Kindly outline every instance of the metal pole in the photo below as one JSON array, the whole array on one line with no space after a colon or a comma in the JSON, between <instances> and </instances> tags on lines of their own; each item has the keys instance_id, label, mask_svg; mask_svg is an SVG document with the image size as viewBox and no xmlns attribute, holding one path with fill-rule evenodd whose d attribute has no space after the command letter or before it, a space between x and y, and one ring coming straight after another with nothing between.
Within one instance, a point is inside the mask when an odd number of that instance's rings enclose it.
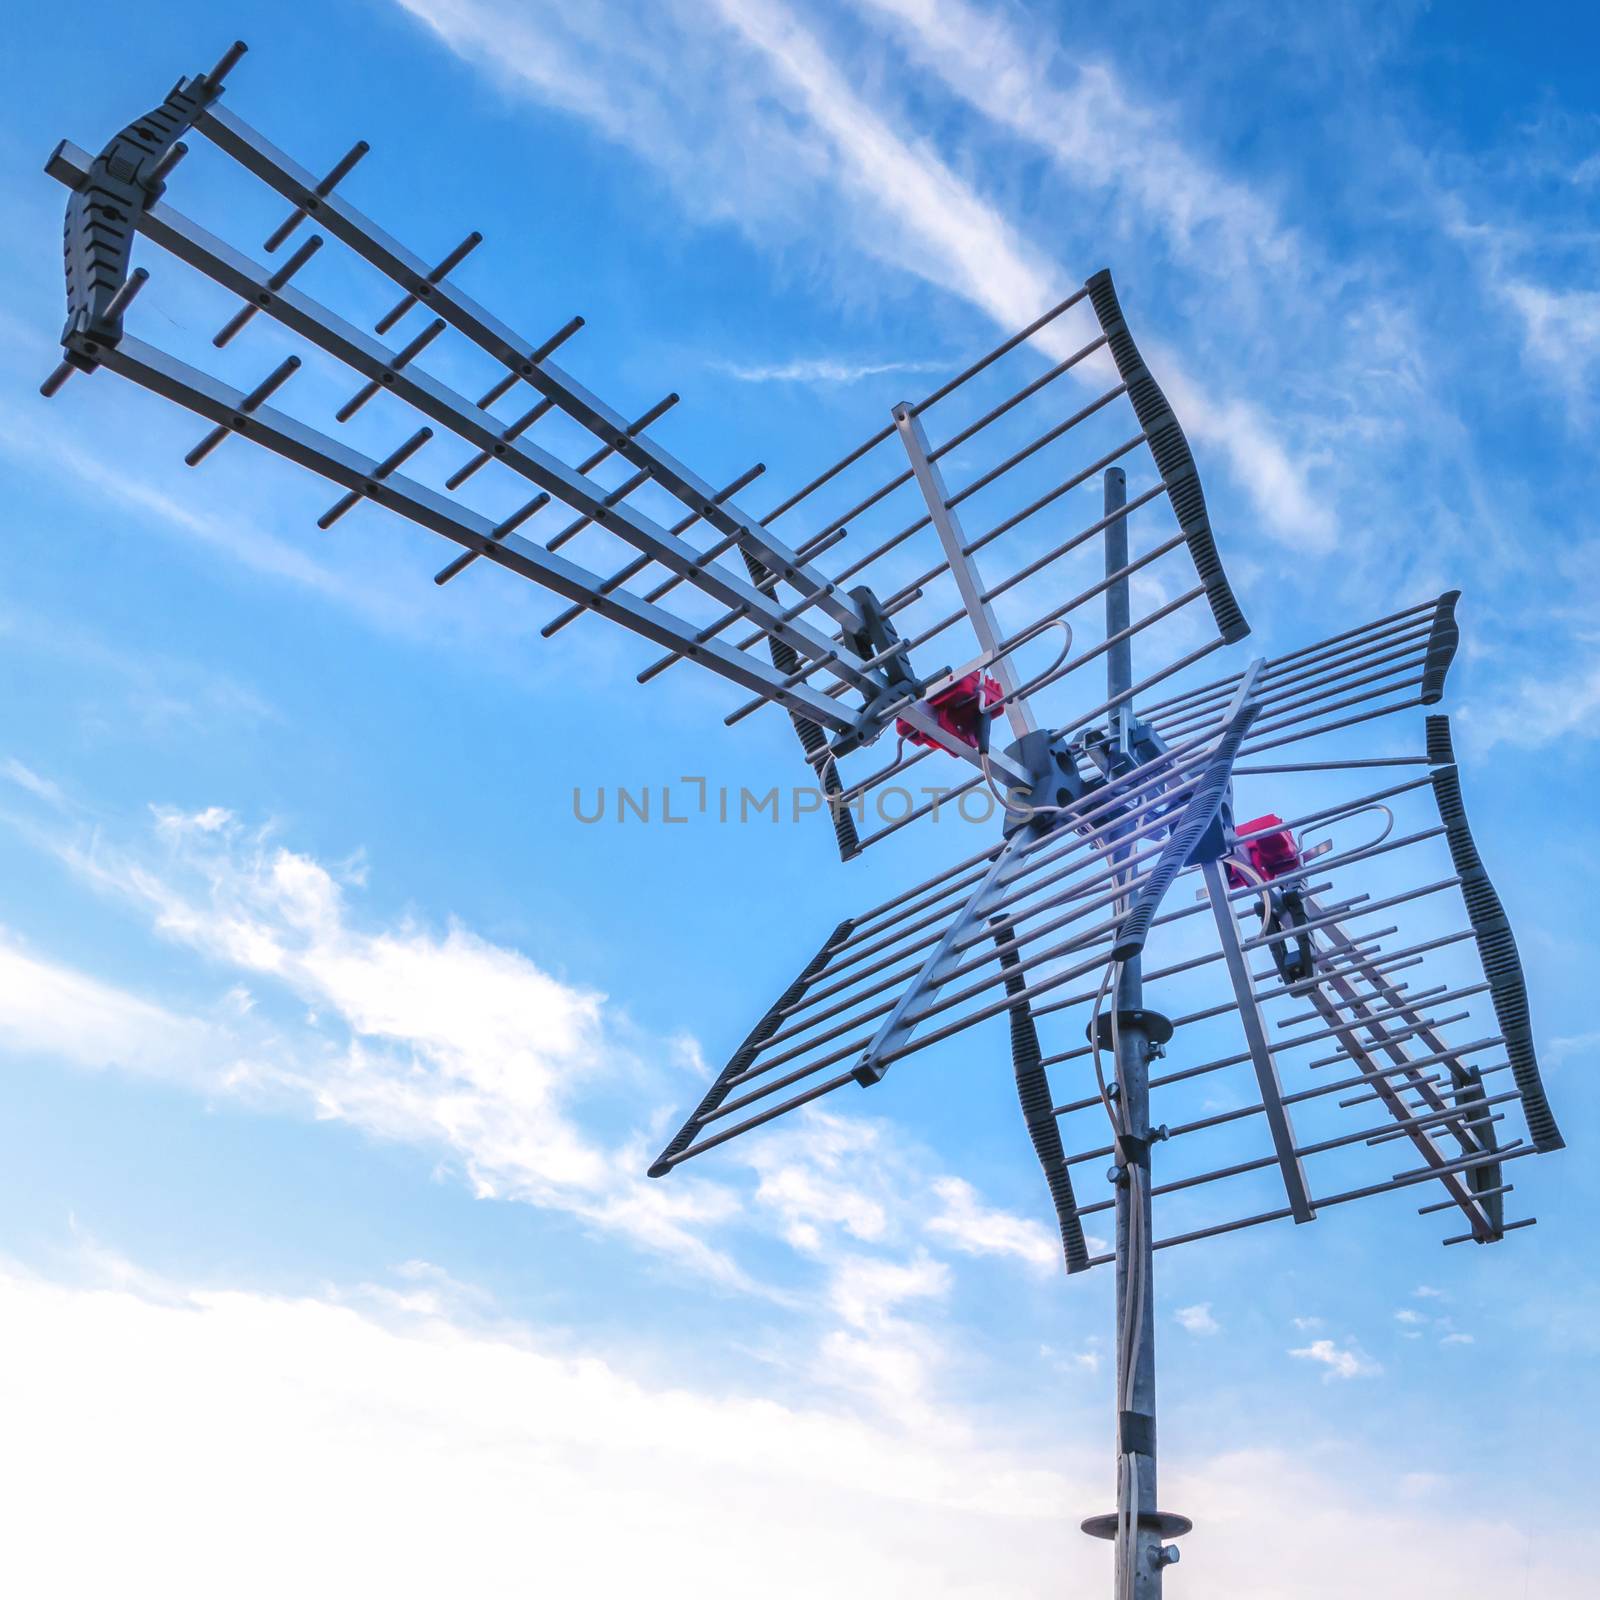
<instances>
[{"instance_id":1,"label":"metal pole","mask_svg":"<svg viewBox=\"0 0 1600 1600\"><path fill-rule=\"evenodd\" d=\"M1131 637L1121 637L1107 652L1107 700L1112 700L1132 687ZM1105 592L1106 636L1112 638L1125 633L1130 624L1130 596L1128 578L1124 576L1109 584ZM1105 526L1105 573L1108 579L1128 566L1128 530L1126 516L1119 516ZM1126 476L1123 468L1111 467L1104 472L1104 517L1110 519L1126 505ZM1112 744L1121 749L1126 749L1131 706L1125 704L1111 707L1109 719Z\"/></svg>"},{"instance_id":2,"label":"metal pole","mask_svg":"<svg viewBox=\"0 0 1600 1600\"><path fill-rule=\"evenodd\" d=\"M1141 961L1137 956L1123 963L1113 1000L1116 1012L1116 1078L1129 1162L1116 1186L1116 1265L1118 1473L1138 1472L1133 1573L1122 1570L1123 1552L1118 1545L1114 1595L1159 1600L1164 1557L1157 1521L1157 1472L1155 1418L1155 1381L1148 1070L1153 1041L1144 1020ZM1107 698L1113 701L1132 687L1131 639L1125 637L1107 651ZM1106 589L1106 629L1108 638L1127 630L1130 612L1129 579L1123 575ZM1117 517L1105 527L1105 567L1107 575L1123 571L1128 563L1127 517ZM1104 508L1109 519L1126 504L1125 472L1109 467L1104 474ZM1110 734L1114 748L1126 751L1132 710L1126 701L1109 709ZM1136 1318L1139 1332L1131 1352L1119 1332ZM1143 1223L1134 1238L1135 1188Z\"/></svg>"}]
</instances>

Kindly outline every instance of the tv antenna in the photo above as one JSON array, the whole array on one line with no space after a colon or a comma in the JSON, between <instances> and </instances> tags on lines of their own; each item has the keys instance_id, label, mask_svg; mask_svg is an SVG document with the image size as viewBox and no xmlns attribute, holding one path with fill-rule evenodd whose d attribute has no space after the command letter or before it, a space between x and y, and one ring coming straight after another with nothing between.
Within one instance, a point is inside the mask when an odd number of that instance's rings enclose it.
<instances>
[{"instance_id":1,"label":"tv antenna","mask_svg":"<svg viewBox=\"0 0 1600 1600\"><path fill-rule=\"evenodd\" d=\"M191 411L207 426L185 460L197 467L235 435L313 471L339 491L320 529L369 502L459 547L434 580L447 585L480 559L555 593L566 605L541 628L548 638L592 612L661 647L641 682L687 660L744 691L729 724L776 705L791 718L845 860L969 797L988 805L999 837L835 929L758 1021L649 1170L655 1177L847 1086L873 1087L911 1058L1004 1019L1024 1121L1047 1181L1069 1274L1112 1264L1116 1281L1117 1508L1082 1525L1113 1544L1116 1594L1150 1600L1190 1523L1157 1500L1153 1271L1155 1251L1428 1185L1420 1215L1449 1214L1453 1243L1492 1244L1535 1220L1505 1218L1510 1163L1563 1145L1540 1080L1517 945L1468 828L1447 717L1427 714L1419 748L1366 745L1370 723L1438 703L1457 642L1453 591L1200 684L1193 669L1249 632L1217 553L1198 471L1179 422L1133 339L1108 272L1101 272L756 517L739 503L764 466L707 481L651 436L679 396L617 411L553 360L583 320L526 338L453 282L481 234L424 257L399 243L345 198L365 141L315 171L300 165L220 104L225 80L246 50L240 43L92 155L64 141L46 166L67 188L64 358L41 392L103 367ZM356 387L334 412L336 431L283 408L304 358L291 352L254 383L217 375L125 328L148 271L131 263L140 235L240 302L211 342L225 352L260 318ZM289 208L255 255L226 243L165 198L194 134ZM344 287L357 267L386 295L368 333L310 292L320 278ZM886 817L890 781L943 757L961 779ZM434 486L412 465L435 437L463 445ZM434 373L477 365L485 388L476 401ZM1039 1029L1050 1017L1072 1022L1061 1047L1045 1053ZM608 573L559 552L581 536ZM1071 1064L1074 1084L1061 1104L1048 1072ZM401 416L399 443L360 448ZM1221 1080L1228 1108L1194 1099ZM1110 1194L1080 1199L1101 1171ZM1069 374L1091 392L1063 402ZM1247 790L1292 812L1258 811Z\"/></svg>"}]
</instances>

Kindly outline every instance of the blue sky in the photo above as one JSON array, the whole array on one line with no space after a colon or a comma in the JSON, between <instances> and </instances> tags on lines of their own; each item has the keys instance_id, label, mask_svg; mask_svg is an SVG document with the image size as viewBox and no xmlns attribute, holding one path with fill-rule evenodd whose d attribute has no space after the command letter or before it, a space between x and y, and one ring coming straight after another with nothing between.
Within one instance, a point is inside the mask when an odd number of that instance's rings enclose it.
<instances>
[{"instance_id":1,"label":"blue sky","mask_svg":"<svg viewBox=\"0 0 1600 1600\"><path fill-rule=\"evenodd\" d=\"M1493 1250L1441 1250L1407 1203L1345 1209L1293 1234L1267 1228L1159 1263L1164 1500L1198 1521L1173 1584L1202 1596L1380 1595L1474 1585L1576 1597L1593 1509L1571 1464L1591 1452L1600 1285L1589 1250L1594 826L1588 806L1600 681L1594 422L1600 361L1600 144L1590 25L1564 8L1070 8L892 1L556 6L480 0L302 7L49 8L14 23L4 106L2 455L12 514L0 633L10 690L0 742L0 1138L8 1489L26 1509L0 1567L26 1593L85 1594L160 1564L164 1593L393 1591L742 1593L1029 1594L1095 1592L1107 1559L1074 1525L1109 1504L1109 1280L1062 1277L1003 1056L835 1105L805 1143L786 1134L651 1184L642 1176L665 1131L828 927L908 880L913 847L835 864L824 827L580 827L574 785L793 782L792 736L775 717L722 729L730 694L681 670L642 690L632 675L653 653L586 620L549 647L536 630L554 608L497 572L433 588L443 546L365 507L325 536L313 524L333 495L230 442L198 473L180 463L202 428L103 375L39 400L61 319L60 190L39 168L61 136L93 149L238 35L251 42L228 103L312 166L370 139L352 195L425 252L484 229L473 289L531 332L587 317L569 365L625 409L683 393L664 438L712 479L763 459L777 493L1103 264L1190 431L1233 579L1269 653L1459 585L1464 638L1449 693L1475 829L1522 941L1551 1096L1573 1148L1515 1174L1528 1229ZM184 347L225 319L223 299L155 263L137 331ZM231 194L221 161L197 153L172 198L212 222ZM257 328L223 367L253 381L276 346ZM257 195L225 231L258 242L278 210Z\"/></svg>"}]
</instances>

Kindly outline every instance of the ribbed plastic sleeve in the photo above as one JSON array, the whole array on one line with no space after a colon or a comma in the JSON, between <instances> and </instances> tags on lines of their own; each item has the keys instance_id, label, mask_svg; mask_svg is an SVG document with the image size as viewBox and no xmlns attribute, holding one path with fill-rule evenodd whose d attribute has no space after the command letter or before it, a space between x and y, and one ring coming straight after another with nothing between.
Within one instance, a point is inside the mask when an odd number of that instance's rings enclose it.
<instances>
[{"instance_id":1,"label":"ribbed plastic sleeve","mask_svg":"<svg viewBox=\"0 0 1600 1600\"><path fill-rule=\"evenodd\" d=\"M1501 901L1488 876L1472 836L1463 804L1459 771L1455 764L1448 716L1437 714L1427 717L1427 754L1435 765L1430 777L1455 871L1461 879L1461 888L1515 1081L1522 1100L1530 1135L1537 1150L1548 1152L1563 1148L1565 1143L1550 1108L1538 1066L1532 1034L1525 978L1515 940Z\"/></svg>"},{"instance_id":2,"label":"ribbed plastic sleeve","mask_svg":"<svg viewBox=\"0 0 1600 1600\"><path fill-rule=\"evenodd\" d=\"M1088 1254L1046 1074L1041 1062L1041 1051L1033 1015L1025 996L1026 984L1009 918L994 919L995 936L1007 994L1013 999L1009 1012L1015 1081L1025 1124L1048 1186L1058 1220L1067 1270L1071 1274L1088 1269Z\"/></svg>"},{"instance_id":3,"label":"ribbed plastic sleeve","mask_svg":"<svg viewBox=\"0 0 1600 1600\"><path fill-rule=\"evenodd\" d=\"M1229 583L1214 541L1198 470L1185 435L1163 391L1155 381L1127 327L1109 272L1102 270L1087 281L1091 302L1172 504L1222 639L1232 643L1246 636L1250 630Z\"/></svg>"}]
</instances>

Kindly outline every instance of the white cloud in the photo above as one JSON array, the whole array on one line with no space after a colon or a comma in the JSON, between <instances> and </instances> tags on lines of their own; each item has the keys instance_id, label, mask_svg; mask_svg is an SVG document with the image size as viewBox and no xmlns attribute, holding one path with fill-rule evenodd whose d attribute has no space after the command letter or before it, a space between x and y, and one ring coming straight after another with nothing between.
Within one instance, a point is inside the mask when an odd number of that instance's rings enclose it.
<instances>
[{"instance_id":1,"label":"white cloud","mask_svg":"<svg viewBox=\"0 0 1600 1600\"><path fill-rule=\"evenodd\" d=\"M1408 1308L1403 1308L1395 1312L1395 1319L1405 1325L1416 1325L1424 1323L1428 1320L1423 1314Z\"/></svg>"},{"instance_id":2,"label":"white cloud","mask_svg":"<svg viewBox=\"0 0 1600 1600\"><path fill-rule=\"evenodd\" d=\"M63 790L54 781L40 775L12 756L0 766L0 772L11 782L34 796L59 809L65 808L67 801Z\"/></svg>"},{"instance_id":3,"label":"white cloud","mask_svg":"<svg viewBox=\"0 0 1600 1600\"><path fill-rule=\"evenodd\" d=\"M1600 660L1590 659L1581 661L1562 674L1545 669L1497 689L1484 706L1464 709L1459 719L1475 748L1483 752L1502 744L1515 749L1542 749L1567 737L1593 738L1600 706Z\"/></svg>"},{"instance_id":4,"label":"white cloud","mask_svg":"<svg viewBox=\"0 0 1600 1600\"><path fill-rule=\"evenodd\" d=\"M1600 1031L1588 1031L1583 1033L1551 1038L1542 1053L1543 1059L1551 1065L1557 1065L1578 1057L1591 1055L1600 1044Z\"/></svg>"},{"instance_id":5,"label":"white cloud","mask_svg":"<svg viewBox=\"0 0 1600 1600\"><path fill-rule=\"evenodd\" d=\"M1310 1332L1321 1328L1324 1324L1323 1319L1317 1316L1296 1316L1291 1319L1296 1330L1302 1332Z\"/></svg>"},{"instance_id":6,"label":"white cloud","mask_svg":"<svg viewBox=\"0 0 1600 1600\"><path fill-rule=\"evenodd\" d=\"M1590 366L1600 359L1600 292L1584 289L1557 289L1525 279L1507 278L1501 285L1501 292L1523 321L1526 350L1530 358L1552 372L1565 385L1582 389Z\"/></svg>"},{"instance_id":7,"label":"white cloud","mask_svg":"<svg viewBox=\"0 0 1600 1600\"><path fill-rule=\"evenodd\" d=\"M39 1055L94 1069L113 1067L134 1073L225 1079L234 1068L226 1035L197 1019L181 1015L119 988L27 952L0 932L0 1048L23 1055Z\"/></svg>"},{"instance_id":8,"label":"white cloud","mask_svg":"<svg viewBox=\"0 0 1600 1600\"><path fill-rule=\"evenodd\" d=\"M1440 201L1445 231L1469 251L1489 295L1508 311L1519 329L1525 364L1546 376L1552 389L1567 399L1569 422L1587 428L1592 414L1594 369L1600 366L1600 291L1541 280L1537 273L1549 274L1549 266L1531 259L1540 253L1541 233L1474 217L1462 195L1445 194Z\"/></svg>"},{"instance_id":9,"label":"white cloud","mask_svg":"<svg viewBox=\"0 0 1600 1600\"><path fill-rule=\"evenodd\" d=\"M807 384L852 384L868 377L898 373L920 373L943 370L941 363L914 361L854 362L832 357L809 357L768 364L744 364L722 361L714 363L717 369L738 380L751 383L784 382Z\"/></svg>"},{"instance_id":10,"label":"white cloud","mask_svg":"<svg viewBox=\"0 0 1600 1600\"><path fill-rule=\"evenodd\" d=\"M1419 1285L1412 1292L1415 1297L1429 1299L1441 1299L1446 1298L1444 1291L1429 1285Z\"/></svg>"},{"instance_id":11,"label":"white cloud","mask_svg":"<svg viewBox=\"0 0 1600 1600\"><path fill-rule=\"evenodd\" d=\"M1333 1340L1324 1338L1312 1341L1308 1346L1291 1349L1288 1353L1293 1357L1319 1364L1326 1368L1324 1381L1377 1375L1383 1369L1353 1345L1341 1348Z\"/></svg>"},{"instance_id":12,"label":"white cloud","mask_svg":"<svg viewBox=\"0 0 1600 1600\"><path fill-rule=\"evenodd\" d=\"M1178 1309L1175 1313L1175 1318L1182 1327L1191 1334L1207 1336L1220 1332L1220 1325L1213 1316L1209 1302Z\"/></svg>"},{"instance_id":13,"label":"white cloud","mask_svg":"<svg viewBox=\"0 0 1600 1600\"><path fill-rule=\"evenodd\" d=\"M345 1122L374 1137L447 1153L480 1197L509 1199L564 1213L731 1286L805 1311L818 1321L815 1349L836 1382L903 1413L928 1406L948 1358L943 1333L921 1326L916 1315L945 1296L951 1274L926 1241L1048 1268L1058 1260L1050 1235L1040 1224L986 1206L970 1184L940 1174L929 1156L879 1120L810 1110L743 1146L713 1177L683 1172L662 1183L644 1176L659 1129L706 1071L692 1045L636 1040L605 998L545 972L524 956L453 923L440 930L409 919L372 927L362 919L357 876L333 868L214 807L153 810L157 848L114 844L106 835L40 837L88 883L137 907L165 942L188 948L225 977L207 1018L193 1018L0 943L0 971L20 997L0 1011L0 1044L35 1049L85 1065L116 1065L177 1078L203 1093L226 1093L264 1110ZM752 1278L736 1258L777 1236L809 1264L813 1282L806 1293ZM597 1129L593 1103L626 1084L629 1103L674 1102L630 1127Z\"/></svg>"},{"instance_id":14,"label":"white cloud","mask_svg":"<svg viewBox=\"0 0 1600 1600\"><path fill-rule=\"evenodd\" d=\"M966 1254L1012 1256L1040 1269L1054 1269L1062 1264L1061 1245L1041 1223L1001 1210L985 1207L972 1185L956 1177L936 1179L933 1188L944 1209L929 1218L926 1229Z\"/></svg>"},{"instance_id":15,"label":"white cloud","mask_svg":"<svg viewBox=\"0 0 1600 1600\"><path fill-rule=\"evenodd\" d=\"M994 1570L1018 1593L1050 1562L1060 1503L1088 1498L1046 1465L985 1448L945 1426L930 1437L860 1420L843 1411L640 1383L599 1354L474 1317L414 1288L292 1299L248 1292L159 1286L127 1271L102 1288L69 1288L6 1271L0 1290L11 1360L0 1380L9 1437L0 1479L13 1515L0 1566L7 1591L31 1595L127 1592L130 1572L160 1572L163 1596L385 1593L738 1595L835 1593L841 1571L863 1592L971 1593ZM717 1506L717 1529L707 1542L705 1506ZM1087 1578L1092 1553L1072 1552Z\"/></svg>"},{"instance_id":16,"label":"white cloud","mask_svg":"<svg viewBox=\"0 0 1600 1600\"><path fill-rule=\"evenodd\" d=\"M1458 1332L1452 1332L1441 1338L1439 1342L1443 1346L1454 1345L1469 1345L1475 1343L1474 1335Z\"/></svg>"},{"instance_id":17,"label":"white cloud","mask_svg":"<svg viewBox=\"0 0 1600 1600\"><path fill-rule=\"evenodd\" d=\"M379 1593L389 1596L655 1593L667 1597L931 1596L1090 1594L1106 1583L1106 1551L1071 1528L1110 1493L1099 1448L1044 1453L987 1424L980 1438L963 1415L913 1423L865 1418L802 1393L783 1400L635 1374L608 1353L535 1328L497 1321L481 1297L423 1264L408 1265L398 1282L296 1297L167 1283L112 1257L84 1284L67 1284L0 1267L0 1306L10 1358L0 1370L7 1436L0 1481L10 1512L0 1571L7 1592L37 1595L127 1593L130 1572L157 1572L167 1600ZM1185 1591L1197 1600L1266 1596L1261 1575L1294 1570L1296 1600L1529 1585L1548 1600L1579 1600L1588 1576L1558 1549L1531 1551L1518 1518L1452 1517L1435 1502L1412 1509L1354 1485L1391 1482L1384 1470L1343 1452L1326 1464L1268 1449L1214 1453L1193 1449L1171 1462L1165 1492L1206 1530L1185 1564Z\"/></svg>"},{"instance_id":18,"label":"white cloud","mask_svg":"<svg viewBox=\"0 0 1600 1600\"><path fill-rule=\"evenodd\" d=\"M738 1211L733 1189L692 1176L661 1185L643 1176L650 1155L632 1139L607 1143L582 1127L573 1102L639 1067L599 995L552 977L516 951L487 942L458 924L440 931L410 922L374 930L362 927L329 868L214 808L155 813L164 852L150 859L104 846L61 845L63 857L87 880L146 909L158 934L300 1005L303 1029L286 1033L254 1015L259 994L229 1008L257 1025L230 1042L195 1033L201 1025L55 967L32 988L47 1003L19 1005L10 1025L17 1038L54 1036L59 1052L77 1061L107 1049L156 1071L204 1058L209 1085L266 1105L352 1124L375 1137L444 1148L458 1160L476 1192L556 1208L730 1283L746 1282L729 1257L704 1237Z\"/></svg>"}]
</instances>

